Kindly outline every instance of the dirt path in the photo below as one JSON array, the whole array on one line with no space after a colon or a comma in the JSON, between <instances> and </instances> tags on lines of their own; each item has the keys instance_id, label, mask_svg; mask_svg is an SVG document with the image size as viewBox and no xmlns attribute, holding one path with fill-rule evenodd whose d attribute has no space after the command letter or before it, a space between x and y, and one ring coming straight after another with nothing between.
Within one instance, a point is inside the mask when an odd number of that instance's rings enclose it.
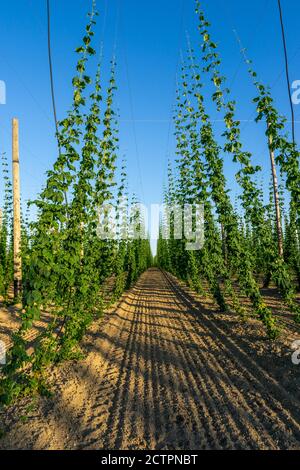
<instances>
[{"instance_id":1,"label":"dirt path","mask_svg":"<svg viewBox=\"0 0 300 470\"><path fill-rule=\"evenodd\" d=\"M208 302L200 305L179 283L154 268L145 273L115 311L102 322L95 323L89 332L84 346L87 351L86 359L75 364L70 362L54 372L51 380L55 386L55 393L52 399L38 399L34 410L28 408L29 402L25 401L10 409L5 418L6 434L0 442L0 448L53 449L219 449L300 449L299 367L291 365L289 348L282 342L272 345L266 341L260 324L254 320L244 325L235 317L215 313ZM15 415L24 413L23 420L15 421Z\"/></svg>"}]
</instances>

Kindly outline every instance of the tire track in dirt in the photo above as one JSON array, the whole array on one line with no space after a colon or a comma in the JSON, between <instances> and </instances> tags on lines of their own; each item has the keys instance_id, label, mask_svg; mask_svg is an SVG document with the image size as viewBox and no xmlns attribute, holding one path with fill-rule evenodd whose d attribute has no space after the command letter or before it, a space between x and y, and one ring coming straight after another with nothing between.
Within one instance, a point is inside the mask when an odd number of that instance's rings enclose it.
<instances>
[{"instance_id":1,"label":"tire track in dirt","mask_svg":"<svg viewBox=\"0 0 300 470\"><path fill-rule=\"evenodd\" d=\"M239 390L247 393L251 392L254 396L255 400L249 399L247 405L254 406L259 407L259 410L262 415L257 414L255 407L252 409L252 418L259 418L260 424L264 424L266 431L269 432L280 429L282 433L281 440L287 440L286 445L288 445L289 435L293 432L297 439L292 439L293 445L298 446L300 437L299 430L299 401L285 389L268 373L267 369L263 369L252 359L247 355L247 351L243 350L230 336L227 325L223 325L226 333L217 325L213 315L202 314L199 318L199 304L195 311L194 302L185 291L184 293L178 284L174 279L170 280L170 276L165 275L168 281L170 286L186 307L182 312L185 317L187 307L192 308L192 313L197 315L196 322L193 322L195 332L197 332L197 323L201 323L201 329L205 324L207 330L214 334L212 341L210 341L211 347L217 349L222 353L218 355L220 364L225 371L229 363L225 361L230 357L233 363L234 369L237 373L232 375L237 387L235 392L242 396ZM215 362L213 370L217 371L219 364ZM291 413L297 410L295 419ZM288 406L288 410L284 408L283 404ZM179 302L175 297L174 302ZM192 321L190 317L187 321ZM232 387L232 381L229 381ZM248 385L252 383L252 387Z\"/></svg>"},{"instance_id":2,"label":"tire track in dirt","mask_svg":"<svg viewBox=\"0 0 300 470\"><path fill-rule=\"evenodd\" d=\"M187 377L187 382L191 384L194 382L194 390L195 396L202 396L202 399L206 400L207 406L202 417L205 422L213 417L209 435L211 439L213 435L212 448L221 448L225 446L228 448L235 448L234 442L240 434L239 427L237 424L241 425L238 415L234 421L231 417L234 411L234 408L231 403L223 403L222 414L218 408L218 403L222 403L222 396L228 392L224 384L218 385L214 377L215 373L221 373L216 366L213 370L214 374L212 374L212 368L207 366L207 359L208 349L203 339L203 346L197 351L193 348L187 348L182 345L195 344L195 337L190 329L186 330L188 324L180 319L176 321L181 323L182 328L181 337L181 346L178 352L183 358L187 356L183 363L187 372L194 370L197 372ZM205 330L197 331L197 338L203 337ZM219 423L217 428L213 425L214 421ZM205 333L206 341L208 340L208 333ZM178 306L183 315L182 306ZM213 360L209 357L209 364ZM176 303L176 298L172 300ZM205 354L200 352L205 350ZM204 449L206 445L204 441ZM190 366L193 365L193 370Z\"/></svg>"},{"instance_id":3,"label":"tire track in dirt","mask_svg":"<svg viewBox=\"0 0 300 470\"><path fill-rule=\"evenodd\" d=\"M245 335L235 334L216 312L207 310L173 277L156 269L152 269L143 274L135 286L103 322L96 322L89 331L83 345L87 352L87 358L77 363L68 363L53 372L52 381L56 387L53 400L40 399L37 407L26 423L15 423L0 442L0 448L67 449L146 449L168 450L177 449L300 449L300 404L287 383L281 384L273 370L273 362L262 366L250 340L246 336L246 327L241 322L240 329Z\"/></svg>"},{"instance_id":4,"label":"tire track in dirt","mask_svg":"<svg viewBox=\"0 0 300 470\"><path fill-rule=\"evenodd\" d=\"M262 428L258 419L256 419L256 413L251 410L243 396L238 389L226 375L215 358L215 344L210 332L206 330L201 330L206 332L206 345L203 340L201 348L190 353L189 358L195 365L200 364L203 371L204 380L199 388L200 393L201 387L206 391L207 397L213 397L212 404L213 410L210 414L214 413L221 424L221 439L220 443L215 443L214 447L225 446L228 448L239 448L239 442L242 438L242 429L246 430L249 434L255 432L255 441L257 441L257 448L263 448L266 444L262 439L258 431L262 432ZM195 325L187 330L187 321L183 322L182 336L185 338L185 343L195 343L195 338L200 337L199 328L195 329ZM273 447L271 440L267 441L268 446ZM184 309L181 306L182 315L186 317ZM238 414L236 410L236 403L240 409ZM234 401L231 400L234 393ZM206 367L207 361L210 366ZM227 397L232 397L228 401ZM221 408L217 405L222 404ZM216 374L218 378L216 381Z\"/></svg>"},{"instance_id":5,"label":"tire track in dirt","mask_svg":"<svg viewBox=\"0 0 300 470\"><path fill-rule=\"evenodd\" d=\"M224 382L222 371L218 369L218 365L213 362L213 358L209 357L209 364L214 364L214 368L206 366L209 352L206 343L210 334L203 329L198 329L196 337L193 333L193 326L188 324L183 318L185 313L182 306L178 303L179 314L176 320L180 326L178 330L180 332L181 341L177 350L179 355L183 358L182 364L184 369L187 373L186 381L191 388L194 382L194 397L201 397L206 400L207 405L200 425L208 421L211 417L218 422L218 427L211 426L210 431L210 438L214 436L211 448L221 448L225 446L228 448L236 448L235 441L238 441L241 436L240 428L247 427L243 420L243 416L236 415L234 420L232 419L235 409L231 402L223 403L222 410L218 409L218 403L222 403L222 397L230 393L230 388ZM199 339L203 342L201 348L187 348L188 344L196 345ZM219 376L222 380L219 385L215 378L216 373L220 374ZM193 427L195 436L198 436L197 422ZM177 305L176 297L170 299L170 303ZM259 436L257 433L256 437L259 443ZM194 374L189 374L190 371L194 371ZM207 448L206 444L201 447ZM200 446L198 442L196 447Z\"/></svg>"}]
</instances>

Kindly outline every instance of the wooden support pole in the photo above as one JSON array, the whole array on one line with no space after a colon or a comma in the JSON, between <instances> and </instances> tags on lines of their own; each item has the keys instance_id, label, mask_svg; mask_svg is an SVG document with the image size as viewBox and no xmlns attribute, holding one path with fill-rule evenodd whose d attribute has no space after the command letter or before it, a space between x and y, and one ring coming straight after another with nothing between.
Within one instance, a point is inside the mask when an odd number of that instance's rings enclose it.
<instances>
[{"instance_id":1,"label":"wooden support pole","mask_svg":"<svg viewBox=\"0 0 300 470\"><path fill-rule=\"evenodd\" d=\"M81 222L80 225L81 242L80 257L80 263L82 264L84 256L84 248L83 243L84 227L84 222Z\"/></svg>"},{"instance_id":2,"label":"wooden support pole","mask_svg":"<svg viewBox=\"0 0 300 470\"><path fill-rule=\"evenodd\" d=\"M19 161L19 121L15 117L12 122L12 159L13 181L13 240L14 262L14 298L17 299L20 295L22 283L21 254L21 231L20 208L20 184Z\"/></svg>"},{"instance_id":3,"label":"wooden support pole","mask_svg":"<svg viewBox=\"0 0 300 470\"><path fill-rule=\"evenodd\" d=\"M272 137L269 135L268 140L270 157L272 174L273 181L274 199L275 208L276 222L277 235L278 243L278 253L280 257L283 257L283 237L281 219L281 214L279 198L278 183L276 168L274 153L272 149ZM269 128L269 123L268 126Z\"/></svg>"}]
</instances>

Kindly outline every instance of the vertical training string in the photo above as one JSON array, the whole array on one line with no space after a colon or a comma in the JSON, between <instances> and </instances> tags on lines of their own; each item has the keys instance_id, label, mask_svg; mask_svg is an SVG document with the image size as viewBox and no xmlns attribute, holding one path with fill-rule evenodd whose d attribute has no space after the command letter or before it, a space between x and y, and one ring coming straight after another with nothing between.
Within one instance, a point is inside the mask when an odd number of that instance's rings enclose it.
<instances>
[{"instance_id":1,"label":"vertical training string","mask_svg":"<svg viewBox=\"0 0 300 470\"><path fill-rule=\"evenodd\" d=\"M280 19L282 35L283 44L285 60L285 67L287 83L289 99L291 111L292 121L292 133L293 143L295 146L295 122L293 105L290 86L289 68L287 50L286 40L285 35L285 31L282 12L281 4L281 0L278 0L278 4L279 10Z\"/></svg>"},{"instance_id":2,"label":"vertical training string","mask_svg":"<svg viewBox=\"0 0 300 470\"><path fill-rule=\"evenodd\" d=\"M52 64L51 43L51 23L50 4L50 0L47 0L47 19L48 41L48 50L49 68L50 74L51 92L52 100L53 112L55 124L57 141L58 143L58 147L60 147L58 137L58 125L56 109L55 97L54 88L53 69Z\"/></svg>"}]
</instances>

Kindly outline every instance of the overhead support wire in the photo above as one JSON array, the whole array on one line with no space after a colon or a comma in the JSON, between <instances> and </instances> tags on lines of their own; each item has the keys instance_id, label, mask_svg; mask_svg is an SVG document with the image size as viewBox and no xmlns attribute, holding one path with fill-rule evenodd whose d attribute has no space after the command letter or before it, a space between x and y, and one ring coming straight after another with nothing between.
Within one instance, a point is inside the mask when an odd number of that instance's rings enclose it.
<instances>
[{"instance_id":1,"label":"overhead support wire","mask_svg":"<svg viewBox=\"0 0 300 470\"><path fill-rule=\"evenodd\" d=\"M132 92L132 88L130 78L127 50L126 37L123 23L121 2L119 0L118 23L118 27L120 30L120 35L122 35L122 49L125 68L126 80L127 80L128 94L130 109L131 118L130 121L132 125L133 138L134 142L136 161L138 173L139 182L140 190L140 194L143 201L145 201L145 195L142 180L141 162L139 149L137 137L136 124L135 126L136 121L134 113L133 97Z\"/></svg>"},{"instance_id":2,"label":"overhead support wire","mask_svg":"<svg viewBox=\"0 0 300 470\"><path fill-rule=\"evenodd\" d=\"M172 125L173 121L173 117L174 109L176 101L176 96L178 85L178 79L180 63L181 63L182 51L181 46L183 41L183 37L185 21L185 0L182 0L180 12L180 20L178 33L176 53L176 60L174 77L172 94L172 98L170 113L170 118L167 120L161 120L161 122L169 122L167 133L166 151L164 160L163 169L163 183L164 185L166 174L166 169L168 160L170 155L169 155Z\"/></svg>"}]
</instances>

